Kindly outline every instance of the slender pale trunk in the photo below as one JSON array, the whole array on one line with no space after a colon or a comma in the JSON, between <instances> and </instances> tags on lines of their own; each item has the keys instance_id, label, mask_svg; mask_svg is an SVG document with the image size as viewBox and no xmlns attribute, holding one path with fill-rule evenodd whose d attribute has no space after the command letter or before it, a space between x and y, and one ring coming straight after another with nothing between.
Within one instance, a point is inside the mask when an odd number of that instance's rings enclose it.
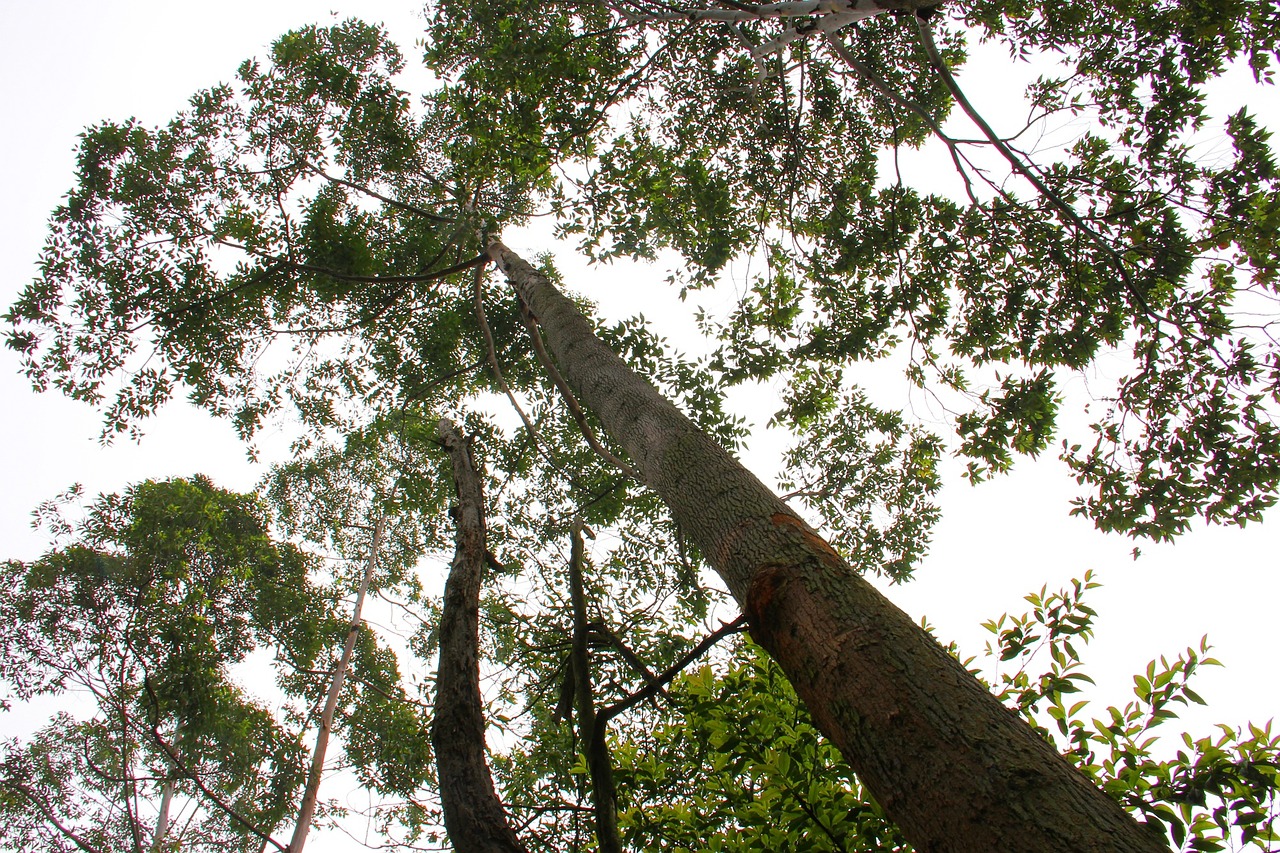
<instances>
[{"instance_id":1,"label":"slender pale trunk","mask_svg":"<svg viewBox=\"0 0 1280 853\"><path fill-rule=\"evenodd\" d=\"M586 599L583 577L584 549L581 520L575 519L572 534L570 569L570 589L574 623L573 649L571 663L575 687L575 700L579 733L591 778L591 790L597 837L600 853L622 853L617 820L616 794L607 739L607 722L598 719L595 709L591 675Z\"/></svg>"},{"instance_id":2,"label":"slender pale trunk","mask_svg":"<svg viewBox=\"0 0 1280 853\"><path fill-rule=\"evenodd\" d=\"M1157 834L1145 829L1081 775L908 617L858 574L789 507L601 342L573 303L506 247L495 242L488 251L538 322L568 384L632 460L647 485L656 491L740 604L750 623L753 637L778 661L819 727L836 746L913 845L921 851L1035 852L1167 850Z\"/></svg>"},{"instance_id":3,"label":"slender pale trunk","mask_svg":"<svg viewBox=\"0 0 1280 853\"><path fill-rule=\"evenodd\" d=\"M170 778L165 781L162 789L158 815L151 848L152 853L159 853L163 848L166 837L168 833L169 814L175 787L174 780Z\"/></svg>"},{"instance_id":4,"label":"slender pale trunk","mask_svg":"<svg viewBox=\"0 0 1280 853\"><path fill-rule=\"evenodd\" d=\"M173 760L166 758L166 766L169 774L162 788L158 814L151 847L152 853L159 853L163 848L168 832L170 810L175 791L175 781L173 777L176 770ZM180 721L175 728L174 737L174 749L179 751L182 730L183 726Z\"/></svg>"},{"instance_id":5,"label":"slender pale trunk","mask_svg":"<svg viewBox=\"0 0 1280 853\"><path fill-rule=\"evenodd\" d=\"M456 524L456 552L446 583L439 633L440 657L437 675L437 694L430 734L438 771L441 802L448 836L457 853L524 853L525 849L507 821L506 814L494 786L485 753L484 713L479 681L478 644L479 593L487 555L482 484L467 441L449 419L439 421L439 436L450 453L458 499L453 513Z\"/></svg>"},{"instance_id":6,"label":"slender pale trunk","mask_svg":"<svg viewBox=\"0 0 1280 853\"><path fill-rule=\"evenodd\" d=\"M322 714L294 833L287 849L289 853L302 853L314 817L327 749L338 702L362 624L362 608L370 582L377 565L377 557L385 526L385 512L380 512L374 527L364 573L359 586L345 643L338 663L333 673Z\"/></svg>"}]
</instances>

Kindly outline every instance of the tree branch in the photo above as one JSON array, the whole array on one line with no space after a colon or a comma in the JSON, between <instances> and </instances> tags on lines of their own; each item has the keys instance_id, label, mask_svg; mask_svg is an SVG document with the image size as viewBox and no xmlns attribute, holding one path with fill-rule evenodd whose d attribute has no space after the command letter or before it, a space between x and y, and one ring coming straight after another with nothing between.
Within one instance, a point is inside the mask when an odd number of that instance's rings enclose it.
<instances>
[{"instance_id":1,"label":"tree branch","mask_svg":"<svg viewBox=\"0 0 1280 853\"><path fill-rule=\"evenodd\" d=\"M404 211L435 222L444 223L456 223L456 218L442 216L408 203L397 200L381 194L369 187L351 182L344 179L329 175L307 160L302 160L302 164L310 171L322 178L332 183L347 187L376 199L391 207Z\"/></svg>"},{"instance_id":2,"label":"tree branch","mask_svg":"<svg viewBox=\"0 0 1280 853\"><path fill-rule=\"evenodd\" d=\"M536 323L525 304L521 301L520 306L522 317L529 334L535 353L563 399L591 448L603 459L637 482L641 479L635 469L603 445L594 431L590 426L580 405L547 352Z\"/></svg>"},{"instance_id":3,"label":"tree branch","mask_svg":"<svg viewBox=\"0 0 1280 853\"><path fill-rule=\"evenodd\" d=\"M598 719L605 722L645 700L655 695L686 668L724 638L742 631L746 628L748 620L744 614L729 622L705 638L696 646L656 677L653 683L622 700L600 711Z\"/></svg>"},{"instance_id":4,"label":"tree branch","mask_svg":"<svg viewBox=\"0 0 1280 853\"><path fill-rule=\"evenodd\" d=\"M157 723L149 726L152 738L170 760L173 766L203 794L211 803L265 843L269 843L282 853L291 852L251 821L245 817L205 785L198 775L187 768L178 755L161 734ZM159 706L148 676L144 680L144 686L154 706Z\"/></svg>"},{"instance_id":5,"label":"tree branch","mask_svg":"<svg viewBox=\"0 0 1280 853\"><path fill-rule=\"evenodd\" d=\"M655 687L658 693L665 694L664 686L658 682L657 677L648 667L641 658L622 641L620 637L601 622L595 622L588 625L590 631L600 636L617 650L627 664L633 668L647 685Z\"/></svg>"},{"instance_id":6,"label":"tree branch","mask_svg":"<svg viewBox=\"0 0 1280 853\"><path fill-rule=\"evenodd\" d=\"M978 203L969 175L963 164L956 140L946 134L932 117L928 115L920 105L900 95L896 92L867 66L855 57L852 52L836 33L827 33L826 42L846 65L884 97L893 103L917 116L947 148L957 171L965 185L967 195L974 206Z\"/></svg>"},{"instance_id":7,"label":"tree branch","mask_svg":"<svg viewBox=\"0 0 1280 853\"><path fill-rule=\"evenodd\" d=\"M43 814L44 818L60 833L74 844L78 848L86 853L105 853L84 840L75 832L63 824L53 812L49 805L26 786L20 783L6 778L0 784L24 797Z\"/></svg>"}]
</instances>

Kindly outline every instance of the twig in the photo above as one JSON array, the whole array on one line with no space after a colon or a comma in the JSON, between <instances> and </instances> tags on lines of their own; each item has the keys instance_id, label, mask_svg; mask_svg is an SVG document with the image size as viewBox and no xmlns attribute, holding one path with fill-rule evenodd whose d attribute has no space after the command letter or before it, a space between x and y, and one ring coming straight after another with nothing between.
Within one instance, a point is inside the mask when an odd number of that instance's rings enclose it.
<instances>
[{"instance_id":1,"label":"twig","mask_svg":"<svg viewBox=\"0 0 1280 853\"><path fill-rule=\"evenodd\" d=\"M309 161L303 160L302 163L306 168L322 178L333 183L344 186L376 199L394 208L399 209L436 222L445 223L452 223L458 220L454 218L438 215L417 206L391 198L381 194L367 186L361 185L327 174Z\"/></svg>"}]
</instances>

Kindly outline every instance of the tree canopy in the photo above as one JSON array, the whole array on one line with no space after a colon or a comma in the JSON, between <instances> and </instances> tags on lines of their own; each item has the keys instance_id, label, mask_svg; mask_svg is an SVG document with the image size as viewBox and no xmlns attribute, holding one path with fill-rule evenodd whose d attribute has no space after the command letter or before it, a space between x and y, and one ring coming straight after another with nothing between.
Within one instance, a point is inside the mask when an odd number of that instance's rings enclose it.
<instances>
[{"instance_id":1,"label":"tree canopy","mask_svg":"<svg viewBox=\"0 0 1280 853\"><path fill-rule=\"evenodd\" d=\"M299 423L296 464L280 468L269 492L284 531L351 558L350 523L378 505L402 528L373 590L421 600L410 567L425 554L447 548L452 491L430 429L442 414L461 421L488 482L489 571L483 609L497 701L521 712L498 728L528 738L530 762L510 751L512 808L552 832L577 828L574 808L538 812L574 786L545 756L566 749L552 687L587 676L567 663L571 634L608 647L590 675L602 705L621 703L694 646L726 592L705 570L715 568L763 635L756 576L725 576L719 539L699 537L696 505L716 501L686 489L683 516L659 464L576 373L544 307L574 308L531 296L494 239L542 214L597 261L678 252L682 295L714 287L731 263L760 268L728 315L701 318L714 350L702 361L683 357L638 319L582 328L630 364L692 420L689 435L733 450L748 434L722 405L726 387L769 379L786 387L775 422L796 436L781 477L830 545L813 546L845 567L905 579L927 545L940 453L954 448L978 480L1063 441L1063 454L1086 491L1076 509L1102 528L1163 540L1193 521L1254 522L1276 499L1277 356L1268 321L1276 283L1277 173L1267 131L1244 109L1224 119L1233 150L1215 160L1202 156L1196 138L1210 122L1207 86L1239 64L1266 85L1280 27L1275 9L1226 3L1075 6L985 3L942 9L910 1L827 6L799 3L713 6L441 3L432 7L424 56L443 82L417 105L394 82L405 60L378 28L355 21L283 35L266 61L244 62L234 83L203 91L167 126L104 122L83 135L75 187L54 214L39 277L5 315L32 382L104 406L108 433L128 432L178 393L233 422L246 439L286 412ZM1017 135L1001 138L972 107L953 74L969 48L988 41L1059 66L1031 87L1028 136L1065 122L1094 122L1065 145L1032 151ZM939 437L857 384L863 365L884 361L945 402L955 437ZM1059 435L1060 384L1115 352L1127 365L1087 436ZM568 618L567 541L575 522L609 534L585 593L593 609L590 631ZM896 166L931 139L944 145L966 187L960 198L927 191ZM367 742L370 784L381 784L417 761ZM974 119L976 140L952 138L941 124L957 108ZM814 534L800 516L773 513L798 541ZM564 285L547 259L528 275ZM510 289L485 274L492 259L508 273ZM410 789L424 778L414 769L387 789ZM414 650L435 650L429 629Z\"/></svg>"}]
</instances>

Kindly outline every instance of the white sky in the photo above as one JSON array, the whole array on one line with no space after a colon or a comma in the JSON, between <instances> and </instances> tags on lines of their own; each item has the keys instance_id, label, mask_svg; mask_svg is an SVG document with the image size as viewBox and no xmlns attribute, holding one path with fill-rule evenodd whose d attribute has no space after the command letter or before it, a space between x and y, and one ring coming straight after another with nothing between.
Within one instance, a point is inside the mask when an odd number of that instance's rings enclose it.
<instances>
[{"instance_id":1,"label":"white sky","mask_svg":"<svg viewBox=\"0 0 1280 853\"><path fill-rule=\"evenodd\" d=\"M1021 596L1047 583L1053 588L1093 567L1105 586L1090 597L1100 616L1087 667L1100 683L1095 697L1107 705L1130 700L1131 675L1159 654L1176 654L1207 632L1226 668L1207 670L1196 686L1212 707L1185 715L1196 733L1207 734L1210 722L1264 721L1280 711L1280 681L1274 678L1280 518L1268 528L1198 530L1172 546L1142 545L1144 556L1136 562L1129 556L1133 541L1097 534L1088 523L1066 517L1075 488L1060 462L1024 462L1013 475L973 489L951 468L931 555L913 582L888 594L916 618L926 614L944 639L957 639L970 654L980 651L986 637L978 622L1022 606ZM149 124L165 121L199 88L231 78L241 59L262 54L275 36L296 25L330 20L330 11L386 22L413 66L417 31L413 0L346 0L323 3L229 0L216 4L67 0L0 0L0 106L7 130L0 137L4 203L0 205L0 303L7 307L33 274L48 213L71 184L75 135L90 122L136 116ZM97 413L54 394L34 395L17 374L17 359L7 349L0 353L0 438L5 484L0 491L0 558L31 558L44 551L45 541L27 527L31 507L79 481L91 495L146 478L206 473L227 488L250 489L261 472L247 463L231 427L176 405L146 424L143 442L99 446ZM666 269L612 267L604 274L581 267L565 247L557 250L570 285L618 317L642 307L661 332L675 337L687 325L665 284ZM989 67L990 89L969 76L971 96L995 95L1006 60L998 57ZM532 253L546 247L534 237L512 235L513 249ZM743 413L759 424L774 410L771 400ZM752 453L747 461L767 476L765 455ZM0 737L8 732L5 716L0 715Z\"/></svg>"}]
</instances>

